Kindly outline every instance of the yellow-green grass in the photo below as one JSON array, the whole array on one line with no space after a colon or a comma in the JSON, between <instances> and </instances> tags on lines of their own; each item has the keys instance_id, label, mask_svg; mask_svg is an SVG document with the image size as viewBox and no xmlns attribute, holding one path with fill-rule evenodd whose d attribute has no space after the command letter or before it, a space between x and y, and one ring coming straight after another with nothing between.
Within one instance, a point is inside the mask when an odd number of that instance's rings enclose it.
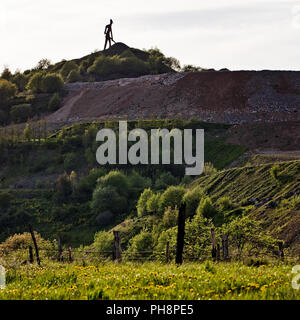
<instances>
[{"instance_id":1,"label":"yellow-green grass","mask_svg":"<svg viewBox=\"0 0 300 320\"><path fill-rule=\"evenodd\" d=\"M179 267L173 264L163 264L151 262L139 263L124 263L118 264L107 262L96 265L83 266L72 264L62 264L50 262L45 267L39 267L35 265L18 267L7 271L7 288L0 291L0 299L22 299L26 300L39 299L80 299L84 300L107 299L143 299L177 299L181 300L234 299L277 299L300 299L300 290L293 289L291 283L295 274L292 274L292 265L280 264L275 265L247 266L240 263L186 263Z\"/></svg>"}]
</instances>

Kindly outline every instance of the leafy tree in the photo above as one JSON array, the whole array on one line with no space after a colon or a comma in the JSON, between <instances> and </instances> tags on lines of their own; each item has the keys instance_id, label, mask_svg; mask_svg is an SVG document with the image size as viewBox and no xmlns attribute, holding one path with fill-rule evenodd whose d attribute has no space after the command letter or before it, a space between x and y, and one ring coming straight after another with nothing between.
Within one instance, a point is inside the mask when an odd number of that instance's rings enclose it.
<instances>
[{"instance_id":1,"label":"leafy tree","mask_svg":"<svg viewBox=\"0 0 300 320\"><path fill-rule=\"evenodd\" d=\"M137 235L130 239L129 243L129 247L127 251L127 255L133 256L143 254L143 258L151 255L155 246L155 240L153 235L150 231L143 230Z\"/></svg>"},{"instance_id":2,"label":"leafy tree","mask_svg":"<svg viewBox=\"0 0 300 320\"><path fill-rule=\"evenodd\" d=\"M60 73L64 79L66 79L70 73L70 72L74 70L77 71L78 71L78 64L77 66L76 62L72 61L69 61L65 62L61 70L60 69Z\"/></svg>"},{"instance_id":3,"label":"leafy tree","mask_svg":"<svg viewBox=\"0 0 300 320\"><path fill-rule=\"evenodd\" d=\"M201 199L204 197L204 193L202 189L198 186L190 190L188 190L185 194L182 201L186 203L186 215L190 217L195 215Z\"/></svg>"},{"instance_id":4,"label":"leafy tree","mask_svg":"<svg viewBox=\"0 0 300 320\"><path fill-rule=\"evenodd\" d=\"M49 73L51 74L47 74L42 80L42 88L43 92L50 93L54 93L58 92L62 90L64 84L63 80L60 75L53 73Z\"/></svg>"},{"instance_id":5,"label":"leafy tree","mask_svg":"<svg viewBox=\"0 0 300 320\"><path fill-rule=\"evenodd\" d=\"M99 180L99 185L102 187L113 187L121 196L125 196L126 197L128 195L129 187L128 181L126 176L121 172L116 170L113 171L110 171L108 174L103 177L102 176Z\"/></svg>"},{"instance_id":6,"label":"leafy tree","mask_svg":"<svg viewBox=\"0 0 300 320\"><path fill-rule=\"evenodd\" d=\"M19 71L17 71L13 76L12 81L17 87L19 91L24 91L26 87L27 81L28 80L27 76Z\"/></svg>"},{"instance_id":7,"label":"leafy tree","mask_svg":"<svg viewBox=\"0 0 300 320\"><path fill-rule=\"evenodd\" d=\"M51 61L49 59L43 58L45 59L41 59L38 63L36 67L37 70L43 70L48 69L51 65Z\"/></svg>"},{"instance_id":8,"label":"leafy tree","mask_svg":"<svg viewBox=\"0 0 300 320\"><path fill-rule=\"evenodd\" d=\"M99 214L104 212L106 211L110 211L115 214L122 213L124 213L127 207L127 201L125 197L118 194L117 189L112 186L99 186L101 187L96 188L94 192L93 193L93 198L91 203L91 207L94 212Z\"/></svg>"},{"instance_id":9,"label":"leafy tree","mask_svg":"<svg viewBox=\"0 0 300 320\"><path fill-rule=\"evenodd\" d=\"M45 74L43 71L41 71L33 74L30 78L27 85L27 89L34 93L39 93L43 92L43 81Z\"/></svg>"},{"instance_id":10,"label":"leafy tree","mask_svg":"<svg viewBox=\"0 0 300 320\"><path fill-rule=\"evenodd\" d=\"M213 205L211 199L208 197L204 197L206 198L202 198L199 205L197 209L197 214L202 216L205 218L213 218L217 213L217 211Z\"/></svg>"},{"instance_id":11,"label":"leafy tree","mask_svg":"<svg viewBox=\"0 0 300 320\"><path fill-rule=\"evenodd\" d=\"M153 195L152 189L148 188L144 190L139 199L137 205L137 212L140 217L146 214L147 212L147 202Z\"/></svg>"},{"instance_id":12,"label":"leafy tree","mask_svg":"<svg viewBox=\"0 0 300 320\"><path fill-rule=\"evenodd\" d=\"M162 195L160 199L159 208L160 206L160 212L163 214L165 210L169 207L173 209L178 208L179 208L182 202L184 194L185 194L185 188L181 186L170 186Z\"/></svg>"},{"instance_id":13,"label":"leafy tree","mask_svg":"<svg viewBox=\"0 0 300 320\"><path fill-rule=\"evenodd\" d=\"M0 106L3 107L7 107L7 106L12 98L16 95L17 91L17 89L16 85L7 80L3 79L0 79Z\"/></svg>"},{"instance_id":14,"label":"leafy tree","mask_svg":"<svg viewBox=\"0 0 300 320\"><path fill-rule=\"evenodd\" d=\"M162 194L158 193L156 194L152 194L148 200L147 199L146 206L146 210L148 213L152 213L157 214L159 211L159 207L161 195Z\"/></svg>"},{"instance_id":15,"label":"leafy tree","mask_svg":"<svg viewBox=\"0 0 300 320\"><path fill-rule=\"evenodd\" d=\"M101 232L97 232L94 237L94 241L91 247L101 253L101 255L108 257L111 256L111 252L113 251L113 243L114 237L112 232L111 232L99 231Z\"/></svg>"},{"instance_id":16,"label":"leafy tree","mask_svg":"<svg viewBox=\"0 0 300 320\"><path fill-rule=\"evenodd\" d=\"M257 254L265 249L269 250L273 248L277 242L276 240L272 238L267 230L263 227L263 223L257 220L253 220L248 216L243 216L245 217L240 217L233 220L227 225L224 227L224 231L229 235L229 240L232 247L237 249L239 259L243 254L244 250L247 246L249 255Z\"/></svg>"},{"instance_id":17,"label":"leafy tree","mask_svg":"<svg viewBox=\"0 0 300 320\"><path fill-rule=\"evenodd\" d=\"M8 80L6 81L11 81L13 76L12 75L12 74L9 68L7 67L5 67L1 74L1 77L0 78L3 79Z\"/></svg>"},{"instance_id":18,"label":"leafy tree","mask_svg":"<svg viewBox=\"0 0 300 320\"><path fill-rule=\"evenodd\" d=\"M168 207L164 213L163 218L163 225L165 228L169 228L173 227L177 225L178 217L178 210L177 208L173 209L169 207Z\"/></svg>"}]
</instances>

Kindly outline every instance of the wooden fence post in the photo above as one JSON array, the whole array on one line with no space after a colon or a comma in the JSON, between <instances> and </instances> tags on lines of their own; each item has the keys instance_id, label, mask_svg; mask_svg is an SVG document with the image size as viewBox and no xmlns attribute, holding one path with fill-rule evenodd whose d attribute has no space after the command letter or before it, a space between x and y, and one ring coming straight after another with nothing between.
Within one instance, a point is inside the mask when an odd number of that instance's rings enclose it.
<instances>
[{"instance_id":1,"label":"wooden fence post","mask_svg":"<svg viewBox=\"0 0 300 320\"><path fill-rule=\"evenodd\" d=\"M220 247L219 242L217 245L216 258L217 261L220 261Z\"/></svg>"},{"instance_id":2,"label":"wooden fence post","mask_svg":"<svg viewBox=\"0 0 300 320\"><path fill-rule=\"evenodd\" d=\"M57 236L58 250L58 261L61 262L63 261L63 253L61 240L60 236Z\"/></svg>"},{"instance_id":3,"label":"wooden fence post","mask_svg":"<svg viewBox=\"0 0 300 320\"><path fill-rule=\"evenodd\" d=\"M29 246L29 262L32 264L34 262L33 255L33 250L32 246Z\"/></svg>"},{"instance_id":4,"label":"wooden fence post","mask_svg":"<svg viewBox=\"0 0 300 320\"><path fill-rule=\"evenodd\" d=\"M212 248L212 252L211 250L213 260L215 260L217 257L217 246L215 232L214 228L212 228L211 231L211 236Z\"/></svg>"},{"instance_id":5,"label":"wooden fence post","mask_svg":"<svg viewBox=\"0 0 300 320\"><path fill-rule=\"evenodd\" d=\"M166 263L169 263L170 259L170 253L169 244L169 240L166 245Z\"/></svg>"},{"instance_id":6,"label":"wooden fence post","mask_svg":"<svg viewBox=\"0 0 300 320\"><path fill-rule=\"evenodd\" d=\"M114 244L113 257L114 261L121 262L122 260L122 253L121 246L120 235L120 231L113 231L114 235Z\"/></svg>"},{"instance_id":7,"label":"wooden fence post","mask_svg":"<svg viewBox=\"0 0 300 320\"><path fill-rule=\"evenodd\" d=\"M223 234L222 237L222 255L224 260L227 261L229 260L229 256L228 243L228 236L227 234Z\"/></svg>"},{"instance_id":8,"label":"wooden fence post","mask_svg":"<svg viewBox=\"0 0 300 320\"><path fill-rule=\"evenodd\" d=\"M34 232L31 225L29 225L29 230L31 234L32 239L34 244L36 255L37 262L40 267L40 265L39 251L38 247L34 233Z\"/></svg>"},{"instance_id":9,"label":"wooden fence post","mask_svg":"<svg viewBox=\"0 0 300 320\"><path fill-rule=\"evenodd\" d=\"M284 261L284 256L283 243L284 242L280 241L278 242L279 254L279 255L282 261Z\"/></svg>"},{"instance_id":10,"label":"wooden fence post","mask_svg":"<svg viewBox=\"0 0 300 320\"><path fill-rule=\"evenodd\" d=\"M72 249L71 245L69 245L68 250L68 258L70 263L73 261L72 256Z\"/></svg>"},{"instance_id":11,"label":"wooden fence post","mask_svg":"<svg viewBox=\"0 0 300 320\"><path fill-rule=\"evenodd\" d=\"M184 204L182 204L179 209L178 219L178 223L177 242L176 260L176 264L182 264L183 260L183 249L184 245L185 227L185 213L186 205Z\"/></svg>"}]
</instances>

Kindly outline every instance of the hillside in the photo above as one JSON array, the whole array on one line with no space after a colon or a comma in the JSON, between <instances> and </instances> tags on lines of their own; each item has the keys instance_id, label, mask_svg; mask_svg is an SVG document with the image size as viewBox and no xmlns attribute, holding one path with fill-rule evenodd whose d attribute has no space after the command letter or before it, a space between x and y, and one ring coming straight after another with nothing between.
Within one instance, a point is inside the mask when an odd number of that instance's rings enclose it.
<instances>
[{"instance_id":1,"label":"hillside","mask_svg":"<svg viewBox=\"0 0 300 320\"><path fill-rule=\"evenodd\" d=\"M300 120L300 72L272 71L203 71L188 73L175 73L149 76L145 76L137 78L89 83L68 83L65 88L69 93L63 103L63 107L47 118L50 122L63 121L73 121L92 120L101 118L106 119L117 119L121 118L136 119L149 119L154 115L160 118L171 118L178 117L186 120L192 117L197 117L205 121L228 123L273 122L277 121Z\"/></svg>"}]
</instances>

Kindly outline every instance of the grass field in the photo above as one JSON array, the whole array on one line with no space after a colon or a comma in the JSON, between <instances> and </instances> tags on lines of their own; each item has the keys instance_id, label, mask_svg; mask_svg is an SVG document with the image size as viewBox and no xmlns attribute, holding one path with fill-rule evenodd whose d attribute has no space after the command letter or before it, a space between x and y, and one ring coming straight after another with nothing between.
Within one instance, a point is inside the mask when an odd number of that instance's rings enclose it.
<instances>
[{"instance_id":1,"label":"grass field","mask_svg":"<svg viewBox=\"0 0 300 320\"><path fill-rule=\"evenodd\" d=\"M226 300L237 299L262 300L267 299L278 300L289 299L300 300L300 290L293 289L291 283L294 276L292 272L292 265L280 264L275 265L247 266L240 263L187 263L181 266L161 264L152 262L140 263L126 263L116 264L108 262L96 265L83 266L72 264L61 264L49 262L46 267L41 267L30 265L7 270L7 284L6 289L0 291L0 300L4 299L41 300L48 299L63 300L76 299L84 300L113 299L120 300L124 299L133 300L140 299L145 300L150 299L199 300Z\"/></svg>"}]
</instances>

